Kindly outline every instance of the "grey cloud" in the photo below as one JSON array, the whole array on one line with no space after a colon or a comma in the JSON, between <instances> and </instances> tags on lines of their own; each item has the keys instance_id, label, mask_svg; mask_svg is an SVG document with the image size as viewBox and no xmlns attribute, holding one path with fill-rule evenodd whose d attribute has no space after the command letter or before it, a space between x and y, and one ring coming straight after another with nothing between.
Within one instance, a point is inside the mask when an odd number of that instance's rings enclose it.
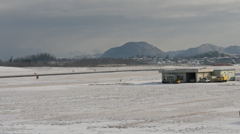
<instances>
[{"instance_id":1,"label":"grey cloud","mask_svg":"<svg viewBox=\"0 0 240 134\"><path fill-rule=\"evenodd\" d=\"M52 0L46 1L38 0L34 1L24 0L18 5L20 1L15 1L9 0L8 2L0 0L0 44L2 55L8 55L8 57L13 53L17 53L10 48L18 48L19 56L21 51L25 53L28 51L34 53L36 49L40 51L54 53L67 53L76 51L92 53L92 49L98 49L104 51L109 48L118 46L129 41L146 41L158 47L163 50L178 49L186 48L193 45L197 46L205 42L216 43L215 45L223 45L228 39L230 45L237 45L237 40L235 35L240 30L237 25L239 21L239 2L235 1L227 2L223 0L218 3L211 2L204 0L191 1L187 0L180 1L168 0L159 1L155 0L137 1L138 0L128 1L124 0L120 1L97 0L89 1L74 0L70 1L60 0ZM228 33L231 37L228 36L224 33Z\"/></svg>"}]
</instances>

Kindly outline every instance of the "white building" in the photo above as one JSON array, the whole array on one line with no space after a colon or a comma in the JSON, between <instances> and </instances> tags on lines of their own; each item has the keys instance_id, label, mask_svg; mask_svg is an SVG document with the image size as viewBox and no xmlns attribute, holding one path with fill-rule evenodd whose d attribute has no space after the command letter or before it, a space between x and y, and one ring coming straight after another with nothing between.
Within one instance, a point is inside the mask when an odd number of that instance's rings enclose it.
<instances>
[{"instance_id":1,"label":"white building","mask_svg":"<svg viewBox=\"0 0 240 134\"><path fill-rule=\"evenodd\" d=\"M162 73L162 80L168 83L173 83L176 79L180 78L183 83L194 82L192 81L196 82L200 81L202 78L206 78L210 80L210 81L214 81L214 78L218 76L227 76L229 81L235 81L235 69L219 69L215 70L213 69L209 69L203 68L205 69L176 69L172 70L164 69L158 71L161 73Z\"/></svg>"}]
</instances>

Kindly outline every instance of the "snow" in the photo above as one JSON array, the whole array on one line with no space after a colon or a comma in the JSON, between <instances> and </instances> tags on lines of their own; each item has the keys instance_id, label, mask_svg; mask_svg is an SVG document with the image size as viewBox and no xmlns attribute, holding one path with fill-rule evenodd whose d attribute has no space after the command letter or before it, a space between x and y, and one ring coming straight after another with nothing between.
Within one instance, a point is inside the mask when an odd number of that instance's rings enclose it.
<instances>
[{"instance_id":1,"label":"snow","mask_svg":"<svg viewBox=\"0 0 240 134\"><path fill-rule=\"evenodd\" d=\"M68 133L73 134L97 134L101 133L108 134L117 133L130 134L134 133L143 134L149 133L153 134L166 133L187 133L191 134L210 133L240 133L240 102L239 98L240 92L240 82L238 81L223 83L197 83L161 84L161 74L155 71L146 71L142 72L122 72L99 74L66 75L64 76L45 76L38 79L34 77L12 78L8 78L0 79L0 134L64 134ZM0 67L0 76L8 75L40 73L62 73L74 71L79 72L84 71L105 70L128 69L147 69L146 65L141 67L95 68L55 68L51 67L27 68ZM223 68L236 68L236 72L239 72L240 66L222 67ZM160 68L177 68L165 66Z\"/></svg>"}]
</instances>

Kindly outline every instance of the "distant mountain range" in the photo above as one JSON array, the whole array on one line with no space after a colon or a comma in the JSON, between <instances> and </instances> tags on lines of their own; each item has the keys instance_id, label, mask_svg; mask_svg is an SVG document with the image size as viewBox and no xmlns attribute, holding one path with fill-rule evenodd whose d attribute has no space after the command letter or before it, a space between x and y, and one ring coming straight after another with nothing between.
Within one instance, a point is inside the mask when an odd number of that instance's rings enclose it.
<instances>
[{"instance_id":1,"label":"distant mountain range","mask_svg":"<svg viewBox=\"0 0 240 134\"><path fill-rule=\"evenodd\" d=\"M179 50L175 51L171 51L165 52L166 54L172 57L174 57L174 56L179 54L185 51L186 50Z\"/></svg>"},{"instance_id":2,"label":"distant mountain range","mask_svg":"<svg viewBox=\"0 0 240 134\"><path fill-rule=\"evenodd\" d=\"M240 54L240 46L231 46L224 48L225 47L220 47L210 44L203 44L199 46L194 48L190 48L186 50L184 50L179 53L179 51L175 51L175 54L175 55L172 54L171 56L179 57L180 56L186 57L187 56L192 56L196 55L201 54L212 51L217 51L222 53L235 54ZM174 51L170 52L173 53Z\"/></svg>"},{"instance_id":3,"label":"distant mountain range","mask_svg":"<svg viewBox=\"0 0 240 134\"><path fill-rule=\"evenodd\" d=\"M150 57L148 56L155 57L159 57L164 58L168 55L171 57L187 57L191 56L192 57L194 56L201 57L205 55L211 55L213 51L215 55L220 55L215 52L218 52L222 54L226 53L229 54L240 54L240 46L230 46L225 48L223 47L216 46L212 44L206 43L208 44L203 44L199 46L194 48L190 48L186 50L182 50L174 51L164 52L158 48L145 42L129 42L121 46L109 49L102 54L90 55L85 55L73 57L77 59L86 58L120 58L139 57Z\"/></svg>"},{"instance_id":4,"label":"distant mountain range","mask_svg":"<svg viewBox=\"0 0 240 134\"><path fill-rule=\"evenodd\" d=\"M235 46L237 45L233 46L230 46L226 48L224 48L224 52L231 54L240 54L240 46Z\"/></svg>"},{"instance_id":5,"label":"distant mountain range","mask_svg":"<svg viewBox=\"0 0 240 134\"><path fill-rule=\"evenodd\" d=\"M181 53L174 55L177 56L191 56L205 53L210 51L214 51L225 52L223 51L224 49L223 47L219 47L211 44L203 44L198 47L194 48L190 48L186 50L181 52Z\"/></svg>"},{"instance_id":6,"label":"distant mountain range","mask_svg":"<svg viewBox=\"0 0 240 134\"><path fill-rule=\"evenodd\" d=\"M164 58L168 55L156 47L145 42L129 42L123 45L123 46L112 48L108 50L102 54L101 58L120 58L137 57L146 57L151 56L151 57L155 56L156 57L160 57Z\"/></svg>"},{"instance_id":7,"label":"distant mountain range","mask_svg":"<svg viewBox=\"0 0 240 134\"><path fill-rule=\"evenodd\" d=\"M74 59L86 59L99 58L102 56L100 55L102 54L98 53L93 55L87 54L85 55L75 56Z\"/></svg>"}]
</instances>

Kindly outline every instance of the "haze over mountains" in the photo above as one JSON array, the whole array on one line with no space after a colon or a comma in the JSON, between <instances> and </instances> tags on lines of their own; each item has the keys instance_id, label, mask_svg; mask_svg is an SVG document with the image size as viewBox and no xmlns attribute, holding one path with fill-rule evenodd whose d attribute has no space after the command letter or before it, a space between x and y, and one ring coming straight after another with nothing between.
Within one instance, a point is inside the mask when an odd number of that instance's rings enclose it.
<instances>
[{"instance_id":1,"label":"haze over mountains","mask_svg":"<svg viewBox=\"0 0 240 134\"><path fill-rule=\"evenodd\" d=\"M186 50L182 50L174 51L164 52L158 48L145 42L129 42L123 45L123 46L112 48L108 50L103 54L102 54L101 58L122 58L135 57L142 56L149 57L147 56L155 57L159 57L164 58L168 55L174 57L174 56L179 57L193 56L196 55L201 54L212 51L216 51L221 53L236 54L240 54L240 46L230 46L225 48L223 47L216 46L212 44L206 43L208 44L203 44L199 46L194 48L190 48Z\"/></svg>"}]
</instances>

